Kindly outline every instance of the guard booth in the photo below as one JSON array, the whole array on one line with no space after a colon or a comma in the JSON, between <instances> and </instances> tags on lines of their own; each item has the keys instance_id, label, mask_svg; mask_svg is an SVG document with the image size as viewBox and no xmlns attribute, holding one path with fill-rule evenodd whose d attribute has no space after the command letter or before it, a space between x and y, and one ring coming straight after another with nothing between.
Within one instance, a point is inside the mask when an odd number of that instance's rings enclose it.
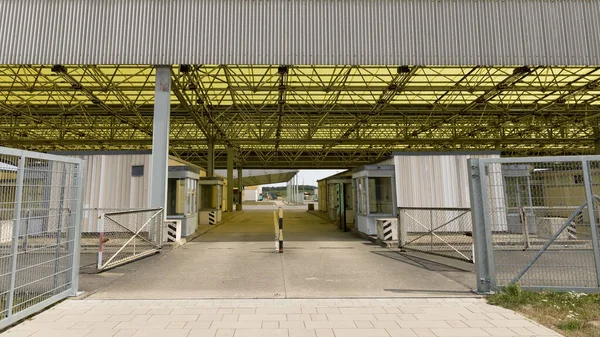
<instances>
[{"instance_id":1,"label":"guard booth","mask_svg":"<svg viewBox=\"0 0 600 337\"><path fill-rule=\"evenodd\" d=\"M222 216L223 196L223 190L224 180L220 177L203 177L198 180L199 188L199 203L200 207L199 211L200 221L200 225L213 225L221 221Z\"/></svg>"},{"instance_id":2,"label":"guard booth","mask_svg":"<svg viewBox=\"0 0 600 337\"><path fill-rule=\"evenodd\" d=\"M187 236L195 232L198 226L198 209L197 194L198 180L200 177L200 170L196 168L188 166L168 166L168 173L167 196L167 220L177 220L181 222L181 236Z\"/></svg>"},{"instance_id":3,"label":"guard booth","mask_svg":"<svg viewBox=\"0 0 600 337\"><path fill-rule=\"evenodd\" d=\"M367 165L354 170L352 175L354 187L356 204L356 220L357 230L368 235L377 235L377 218L393 218L397 217L395 182L395 169L394 165Z\"/></svg>"}]
</instances>

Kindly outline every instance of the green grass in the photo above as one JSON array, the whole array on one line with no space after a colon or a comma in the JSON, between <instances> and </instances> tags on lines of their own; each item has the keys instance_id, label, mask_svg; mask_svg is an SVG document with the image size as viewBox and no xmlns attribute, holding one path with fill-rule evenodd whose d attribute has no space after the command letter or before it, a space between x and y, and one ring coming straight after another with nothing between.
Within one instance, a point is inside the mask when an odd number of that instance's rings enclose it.
<instances>
[{"instance_id":1,"label":"green grass","mask_svg":"<svg viewBox=\"0 0 600 337\"><path fill-rule=\"evenodd\" d=\"M488 297L488 303L516 311L569 337L581 337L585 336L600 337L600 316L600 294L587 294L568 292L537 292L524 290L517 285L506 286L501 292Z\"/></svg>"}]
</instances>

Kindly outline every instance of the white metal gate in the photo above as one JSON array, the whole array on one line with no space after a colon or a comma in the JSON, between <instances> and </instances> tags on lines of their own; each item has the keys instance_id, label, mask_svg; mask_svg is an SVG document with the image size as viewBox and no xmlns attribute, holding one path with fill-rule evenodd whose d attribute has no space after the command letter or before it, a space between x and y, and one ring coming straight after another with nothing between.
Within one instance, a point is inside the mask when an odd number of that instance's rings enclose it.
<instances>
[{"instance_id":1,"label":"white metal gate","mask_svg":"<svg viewBox=\"0 0 600 337\"><path fill-rule=\"evenodd\" d=\"M76 295L78 287L80 228L83 184L84 161L80 159L57 156L0 147L0 329L4 328L67 297Z\"/></svg>"},{"instance_id":2,"label":"white metal gate","mask_svg":"<svg viewBox=\"0 0 600 337\"><path fill-rule=\"evenodd\" d=\"M413 250L473 262L473 252L471 212L470 208L432 208L410 207L403 207L398 208L399 246L402 249Z\"/></svg>"},{"instance_id":3,"label":"white metal gate","mask_svg":"<svg viewBox=\"0 0 600 337\"><path fill-rule=\"evenodd\" d=\"M105 213L100 213L98 222L99 244L97 270L101 271L115 267L159 252L162 246L163 236L163 209L158 208L156 209L144 209Z\"/></svg>"}]
</instances>

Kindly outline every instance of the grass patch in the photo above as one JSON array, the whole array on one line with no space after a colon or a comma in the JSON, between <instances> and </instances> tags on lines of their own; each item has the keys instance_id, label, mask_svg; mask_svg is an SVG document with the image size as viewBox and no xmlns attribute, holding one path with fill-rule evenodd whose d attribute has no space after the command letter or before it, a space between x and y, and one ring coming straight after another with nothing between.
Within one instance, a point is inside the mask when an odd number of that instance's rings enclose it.
<instances>
[{"instance_id":1,"label":"grass patch","mask_svg":"<svg viewBox=\"0 0 600 337\"><path fill-rule=\"evenodd\" d=\"M506 286L501 292L488 297L488 303L516 311L537 322L551 328L568 337L600 337L600 294L587 294L568 292L538 292L523 290L517 285Z\"/></svg>"}]
</instances>

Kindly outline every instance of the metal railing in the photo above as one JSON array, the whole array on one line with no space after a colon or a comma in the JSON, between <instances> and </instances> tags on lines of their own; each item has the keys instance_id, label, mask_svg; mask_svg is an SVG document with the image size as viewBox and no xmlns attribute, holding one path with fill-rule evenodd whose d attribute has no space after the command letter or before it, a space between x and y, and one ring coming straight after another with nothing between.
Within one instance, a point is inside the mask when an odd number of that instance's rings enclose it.
<instances>
[{"instance_id":1,"label":"metal railing","mask_svg":"<svg viewBox=\"0 0 600 337\"><path fill-rule=\"evenodd\" d=\"M470 208L427 208L405 207L403 208L398 208L399 246L402 249L412 250L434 254L473 262L473 257L472 226Z\"/></svg>"},{"instance_id":2,"label":"metal railing","mask_svg":"<svg viewBox=\"0 0 600 337\"><path fill-rule=\"evenodd\" d=\"M600 156L579 157L470 159L471 179L470 183L472 215L474 226L475 254L478 278L478 290L482 292L492 291L507 285L517 283L525 288L585 291L598 291L600 287L600 246L598 238L598 219L600 208Z\"/></svg>"},{"instance_id":3,"label":"metal railing","mask_svg":"<svg viewBox=\"0 0 600 337\"><path fill-rule=\"evenodd\" d=\"M102 271L157 253L162 246L163 240L163 209L145 209L103 213L99 214L99 219L97 223L98 241L98 253L97 270Z\"/></svg>"},{"instance_id":4,"label":"metal railing","mask_svg":"<svg viewBox=\"0 0 600 337\"><path fill-rule=\"evenodd\" d=\"M76 295L78 287L78 272L79 260L81 207L85 164L83 160L5 148L0 148L0 330L66 297Z\"/></svg>"}]
</instances>

